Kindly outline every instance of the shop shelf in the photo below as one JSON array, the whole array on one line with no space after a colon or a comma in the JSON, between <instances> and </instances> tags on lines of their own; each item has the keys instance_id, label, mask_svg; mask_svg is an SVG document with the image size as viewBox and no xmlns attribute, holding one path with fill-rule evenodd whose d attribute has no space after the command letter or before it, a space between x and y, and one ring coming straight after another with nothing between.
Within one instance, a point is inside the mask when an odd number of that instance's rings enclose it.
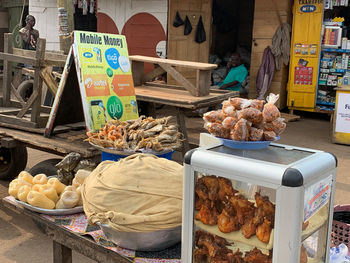
<instances>
[{"instance_id":1,"label":"shop shelf","mask_svg":"<svg viewBox=\"0 0 350 263\"><path fill-rule=\"evenodd\" d=\"M335 103L333 102L328 102L317 100L317 103L315 104L321 105L330 106L334 107L335 105Z\"/></svg>"},{"instance_id":2,"label":"shop shelf","mask_svg":"<svg viewBox=\"0 0 350 263\"><path fill-rule=\"evenodd\" d=\"M350 53L350 49L344 49L328 48L322 48L322 51L325 52L330 52L345 53Z\"/></svg>"}]
</instances>

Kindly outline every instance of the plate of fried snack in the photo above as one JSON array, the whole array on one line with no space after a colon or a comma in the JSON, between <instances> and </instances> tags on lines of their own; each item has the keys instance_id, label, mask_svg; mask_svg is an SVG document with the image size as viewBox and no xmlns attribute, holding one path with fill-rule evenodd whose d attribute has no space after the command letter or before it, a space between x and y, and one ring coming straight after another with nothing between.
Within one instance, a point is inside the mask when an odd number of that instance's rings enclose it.
<instances>
[{"instance_id":1,"label":"plate of fried snack","mask_svg":"<svg viewBox=\"0 0 350 263\"><path fill-rule=\"evenodd\" d=\"M208 112L203 115L203 120L205 121L204 128L208 130L208 132L222 140L224 145L228 147L242 149L259 149L267 147L271 141L275 141L279 139L279 135L285 130L286 124L281 116L280 112L274 104L278 100L279 96L271 93L266 99L266 103L262 100L258 100L256 99L250 100L242 98L230 98L222 102L222 109Z\"/></svg>"},{"instance_id":2,"label":"plate of fried snack","mask_svg":"<svg viewBox=\"0 0 350 263\"><path fill-rule=\"evenodd\" d=\"M138 119L125 121L113 120L108 121L98 132L87 132L88 137L86 140L90 142L90 144L103 151L115 154L124 154L129 155L138 152L151 153L156 154L169 152L181 148L183 139L183 134L178 131L177 125L171 124L170 121L172 116L154 119L153 117L140 116Z\"/></svg>"},{"instance_id":3,"label":"plate of fried snack","mask_svg":"<svg viewBox=\"0 0 350 263\"><path fill-rule=\"evenodd\" d=\"M25 171L19 173L18 177L10 182L8 193L19 203L28 209L39 213L51 215L64 215L77 213L83 211L81 195L81 185L89 174L83 171L76 174L72 184L68 186L62 183L55 177L48 177L44 174L38 174L34 176Z\"/></svg>"}]
</instances>

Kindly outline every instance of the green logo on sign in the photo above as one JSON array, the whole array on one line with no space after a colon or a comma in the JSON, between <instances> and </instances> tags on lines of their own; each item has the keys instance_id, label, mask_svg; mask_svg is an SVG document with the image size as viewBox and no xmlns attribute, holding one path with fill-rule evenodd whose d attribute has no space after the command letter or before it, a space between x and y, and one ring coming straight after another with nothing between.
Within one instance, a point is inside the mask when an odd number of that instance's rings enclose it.
<instances>
[{"instance_id":1,"label":"green logo on sign","mask_svg":"<svg viewBox=\"0 0 350 263\"><path fill-rule=\"evenodd\" d=\"M112 77L113 75L113 70L111 68L107 68L106 72L109 77Z\"/></svg>"},{"instance_id":2,"label":"green logo on sign","mask_svg":"<svg viewBox=\"0 0 350 263\"><path fill-rule=\"evenodd\" d=\"M111 118L115 119L119 119L122 117L123 113L123 106L121 101L118 97L114 96L112 96L108 99L107 104L107 109L108 113L111 117Z\"/></svg>"}]
</instances>

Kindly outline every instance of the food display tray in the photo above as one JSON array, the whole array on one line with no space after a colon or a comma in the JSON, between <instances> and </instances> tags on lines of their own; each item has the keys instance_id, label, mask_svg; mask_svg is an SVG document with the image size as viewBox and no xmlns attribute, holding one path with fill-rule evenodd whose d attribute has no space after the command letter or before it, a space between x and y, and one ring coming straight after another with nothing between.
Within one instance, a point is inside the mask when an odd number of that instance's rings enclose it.
<instances>
[{"instance_id":1,"label":"food display tray","mask_svg":"<svg viewBox=\"0 0 350 263\"><path fill-rule=\"evenodd\" d=\"M95 144L91 142L89 142L92 146L100 150L101 151L106 152L112 154L127 156L138 153L146 153L156 155L163 155L167 153L174 151L170 149L169 150L159 151L159 152L151 150L141 149L138 151L131 151L133 150L124 151L118 150L114 148L106 148Z\"/></svg>"},{"instance_id":2,"label":"food display tray","mask_svg":"<svg viewBox=\"0 0 350 263\"><path fill-rule=\"evenodd\" d=\"M97 223L101 228L106 237L111 241L121 247L141 251L159 251L172 246L181 241L181 226L165 230L161 230L150 232L123 232L117 231L112 228L107 224L102 224L98 221Z\"/></svg>"},{"instance_id":3,"label":"food display tray","mask_svg":"<svg viewBox=\"0 0 350 263\"><path fill-rule=\"evenodd\" d=\"M68 215L72 214L79 213L83 212L83 206L80 206L68 209L45 209L33 206L27 203L14 199L17 203L21 205L27 209L38 213L50 215Z\"/></svg>"},{"instance_id":4,"label":"food display tray","mask_svg":"<svg viewBox=\"0 0 350 263\"><path fill-rule=\"evenodd\" d=\"M230 148L239 149L254 150L258 149L262 149L268 147L272 141L238 141L229 139L219 138L223 143L223 145ZM281 138L278 136L275 141L279 140Z\"/></svg>"}]
</instances>

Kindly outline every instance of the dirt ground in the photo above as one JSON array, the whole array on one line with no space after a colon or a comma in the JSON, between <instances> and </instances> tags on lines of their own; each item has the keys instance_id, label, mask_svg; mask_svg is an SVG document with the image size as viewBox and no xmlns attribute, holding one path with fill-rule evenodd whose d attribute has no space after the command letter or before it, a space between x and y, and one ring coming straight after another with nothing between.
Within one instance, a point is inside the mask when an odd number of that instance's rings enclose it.
<instances>
[{"instance_id":1,"label":"dirt ground","mask_svg":"<svg viewBox=\"0 0 350 263\"><path fill-rule=\"evenodd\" d=\"M338 168L335 198L335 204L350 204L350 146L334 144L331 141L332 126L327 116L302 113L303 117L298 121L288 123L286 132L281 137L279 143L292 145L316 149L334 153L338 159ZM42 233L34 224L31 220L7 210L0 210L0 262L4 263L17 262L29 262L44 263L52 261L52 241ZM188 130L192 141L197 140L198 142L199 133L202 129L202 120L198 118L187 119ZM27 169L33 166L37 163L43 160L56 157L56 156L35 150L29 150L29 160L27 165ZM0 198L7 196L7 190L8 182L0 181ZM73 262L94 262L77 253L73 253Z\"/></svg>"}]
</instances>

